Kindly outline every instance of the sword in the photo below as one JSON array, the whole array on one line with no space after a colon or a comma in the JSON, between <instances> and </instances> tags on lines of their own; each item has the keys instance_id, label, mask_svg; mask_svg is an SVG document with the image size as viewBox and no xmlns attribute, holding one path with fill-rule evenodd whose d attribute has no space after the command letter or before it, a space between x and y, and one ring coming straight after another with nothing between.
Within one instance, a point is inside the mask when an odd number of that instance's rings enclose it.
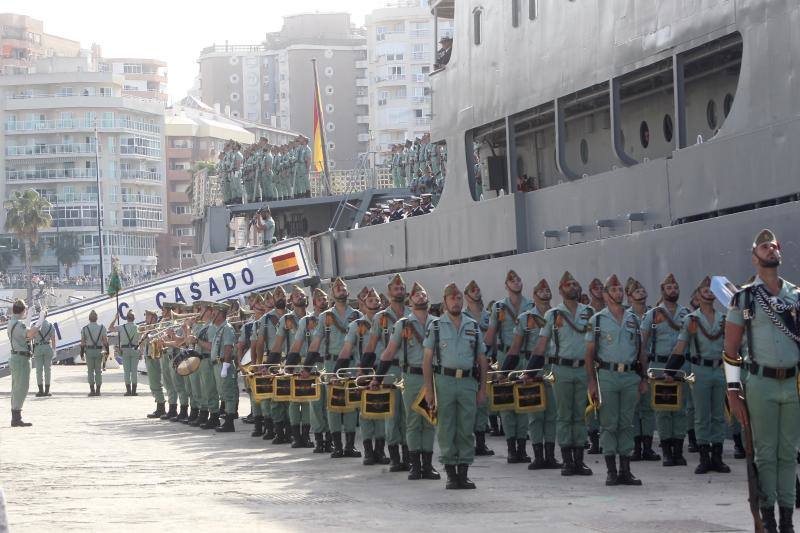
<instances>
[{"instance_id":1,"label":"sword","mask_svg":"<svg viewBox=\"0 0 800 533\"><path fill-rule=\"evenodd\" d=\"M765 529L761 518L759 504L760 494L758 476L758 471L754 461L754 453L752 432L749 420L749 411L746 411L746 419L742 425L746 456L747 477L748 489L748 500L750 509L753 519L754 529L755 533L764 533ZM725 400L725 405L730 409L726 395Z\"/></svg>"}]
</instances>

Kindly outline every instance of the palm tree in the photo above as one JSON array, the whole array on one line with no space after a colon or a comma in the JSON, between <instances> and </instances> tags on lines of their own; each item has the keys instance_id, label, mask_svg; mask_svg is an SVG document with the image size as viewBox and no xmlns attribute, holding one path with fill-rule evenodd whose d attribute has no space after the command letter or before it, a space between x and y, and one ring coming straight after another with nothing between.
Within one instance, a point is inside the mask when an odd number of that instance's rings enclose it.
<instances>
[{"instance_id":1,"label":"palm tree","mask_svg":"<svg viewBox=\"0 0 800 533\"><path fill-rule=\"evenodd\" d=\"M71 233L64 233L58 240L55 247L55 254L59 263L65 265L65 275L68 276L70 267L79 262L82 251L82 247L78 240L76 235Z\"/></svg>"},{"instance_id":2,"label":"palm tree","mask_svg":"<svg viewBox=\"0 0 800 533\"><path fill-rule=\"evenodd\" d=\"M50 226L52 219L49 210L51 206L50 202L43 198L34 189L29 189L22 191L12 191L11 198L3 204L6 211L5 231L13 233L24 248L24 254L27 282L27 302L31 304L33 295L32 276L32 258L31 254L32 248L38 243L39 230Z\"/></svg>"}]
</instances>

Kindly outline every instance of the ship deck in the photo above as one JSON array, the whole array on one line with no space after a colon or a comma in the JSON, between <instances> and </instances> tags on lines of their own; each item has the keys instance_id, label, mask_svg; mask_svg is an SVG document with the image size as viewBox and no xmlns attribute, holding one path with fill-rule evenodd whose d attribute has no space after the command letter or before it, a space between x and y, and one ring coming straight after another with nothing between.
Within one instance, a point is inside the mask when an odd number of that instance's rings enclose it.
<instances>
[{"instance_id":1,"label":"ship deck","mask_svg":"<svg viewBox=\"0 0 800 533\"><path fill-rule=\"evenodd\" d=\"M745 463L733 459L729 440L725 458L734 473L695 476L692 471L698 456L688 453L690 466L665 469L658 463L633 463L633 472L644 481L644 487L605 487L602 456L586 456L596 475L586 478L564 478L556 471L531 472L523 465L507 465L503 438L486 439L498 455L478 458L469 475L479 488L472 491L445 491L443 481L406 481L406 473L389 473L387 466L362 467L360 458L331 460L327 456L267 443L249 436L252 426L236 423L237 433L219 434L174 423L149 420L143 416L153 408L145 376L140 376L139 397L123 397L122 370L105 372L102 398L88 398L84 366L55 366L51 398L35 398L33 389L23 409L24 418L34 424L31 428L10 429L4 417L0 431L0 488L4 489L10 530L16 533L46 531L228 531L235 529L250 531L413 531L434 530L485 531L494 529L560 532L665 532L748 531L753 529L746 500ZM10 393L10 378L0 380L0 403L8 409ZM242 395L242 415L250 411L246 396Z\"/></svg>"}]
</instances>

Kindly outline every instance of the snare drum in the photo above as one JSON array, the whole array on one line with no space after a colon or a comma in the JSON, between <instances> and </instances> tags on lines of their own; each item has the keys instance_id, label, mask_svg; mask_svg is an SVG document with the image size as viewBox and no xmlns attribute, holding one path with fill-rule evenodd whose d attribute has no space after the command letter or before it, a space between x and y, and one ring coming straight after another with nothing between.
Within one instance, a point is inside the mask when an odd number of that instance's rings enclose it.
<instances>
[{"instance_id":1,"label":"snare drum","mask_svg":"<svg viewBox=\"0 0 800 533\"><path fill-rule=\"evenodd\" d=\"M198 352L191 350L182 350L172 358L172 365L175 372L181 376L188 376L195 372L200 367L200 358Z\"/></svg>"}]
</instances>

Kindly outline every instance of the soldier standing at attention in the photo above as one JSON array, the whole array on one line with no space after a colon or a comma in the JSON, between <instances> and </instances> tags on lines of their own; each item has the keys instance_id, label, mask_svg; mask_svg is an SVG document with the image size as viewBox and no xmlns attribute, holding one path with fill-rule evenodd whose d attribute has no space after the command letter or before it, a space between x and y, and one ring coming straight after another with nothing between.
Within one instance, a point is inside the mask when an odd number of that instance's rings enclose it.
<instances>
[{"instance_id":1,"label":"soldier standing at attention","mask_svg":"<svg viewBox=\"0 0 800 533\"><path fill-rule=\"evenodd\" d=\"M313 288L312 296L313 313L308 314L300 319L291 349L292 354L298 353L303 361L308 355L308 349L312 341L312 336L317 326L320 314L328 308L327 294L319 288ZM322 387L320 391L320 399L309 403L311 430L314 434L315 442L313 453L330 453L332 449L331 435L328 424L328 417L326 405L326 399L327 387ZM318 372L324 371L324 361L317 361L314 368ZM304 366L303 377L307 378L309 375Z\"/></svg>"},{"instance_id":2,"label":"soldier standing at attention","mask_svg":"<svg viewBox=\"0 0 800 533\"><path fill-rule=\"evenodd\" d=\"M797 318L800 307L800 295L796 286L778 276L778 270L782 260L780 245L772 231L764 229L756 237L752 246L751 259L757 272L754 281L735 294L727 314L723 356L727 386L727 396L732 413L743 426L751 426L760 493L761 516L766 531L777 531L774 506L778 503L781 532L793 532L792 516L795 499L796 451L800 442L800 404L798 397L796 374L800 355L800 338ZM750 369L744 388L740 379L742 365ZM748 359L744 362L740 352L743 342L747 343Z\"/></svg>"},{"instance_id":3,"label":"soldier standing at attention","mask_svg":"<svg viewBox=\"0 0 800 533\"><path fill-rule=\"evenodd\" d=\"M467 305L463 312L465 316L474 320L477 322L481 331L484 336L489 326L490 313L483 306L482 296L480 288L475 280L471 280L465 288L464 295ZM489 411L488 398L481 404L477 405L474 434L475 432L476 447L475 456L493 456L495 452L487 447L485 441L485 436L489 423Z\"/></svg>"},{"instance_id":4,"label":"soldier standing at attention","mask_svg":"<svg viewBox=\"0 0 800 533\"><path fill-rule=\"evenodd\" d=\"M173 332L169 332L172 328L168 328L157 342L161 351L161 356L160 360L161 368L161 378L166 394L169 410L160 417L161 420L167 420L177 415L178 391L174 377L175 373L172 367L172 361L174 354L172 347L172 343L169 339L174 339ZM172 313L178 310L180 304L173 302L164 302L162 305L162 322L167 323L172 321ZM168 342L171 346L166 346Z\"/></svg>"},{"instance_id":5,"label":"soldier standing at attention","mask_svg":"<svg viewBox=\"0 0 800 533\"><path fill-rule=\"evenodd\" d=\"M227 320L228 304L224 303L216 303L212 306L215 312L214 319L215 332L212 340L210 356L212 361L222 361L219 365L214 367L215 371L220 373L222 380L222 400L226 406L230 406L225 413L224 423L214 429L218 432L234 432L235 407L238 396L238 386L237 371L233 354L233 347L235 343L235 332Z\"/></svg>"},{"instance_id":6,"label":"soldier standing at attention","mask_svg":"<svg viewBox=\"0 0 800 533\"><path fill-rule=\"evenodd\" d=\"M118 332L120 343L119 345L123 362L123 370L126 389L125 396L137 396L136 390L138 377L137 366L140 359L139 346L141 339L138 329L135 323L135 315L133 311L129 310L126 315L126 323L119 327L115 326L119 315L116 315L114 320L109 328L109 332Z\"/></svg>"},{"instance_id":7,"label":"soldier standing at attention","mask_svg":"<svg viewBox=\"0 0 800 533\"><path fill-rule=\"evenodd\" d=\"M429 303L427 293L421 285L415 282L409 299L414 309L411 313L399 318L394 326L390 340L382 354L377 374L381 376L388 373L395 364L397 352L402 345L402 355L399 360L404 385L402 396L406 419L406 439L410 464L408 480L426 479L437 480L441 477L432 465L433 446L436 427L412 408L424 385L423 370L423 338L434 317L428 313ZM390 294L394 300L397 294L399 283L390 284ZM376 388L384 381L383 376L373 379L372 387ZM395 445L392 461L398 461L397 450ZM397 275L395 279L403 280Z\"/></svg>"},{"instance_id":8,"label":"soldier standing at attention","mask_svg":"<svg viewBox=\"0 0 800 533\"><path fill-rule=\"evenodd\" d=\"M308 145L308 138L300 134L299 139L300 143L297 150L296 171L296 177L297 189L296 193L297 197L310 197L310 184L309 179L312 161L312 154L311 149Z\"/></svg>"},{"instance_id":9,"label":"soldier standing at attention","mask_svg":"<svg viewBox=\"0 0 800 533\"><path fill-rule=\"evenodd\" d=\"M508 270L505 280L506 297L496 302L492 309L488 330L485 337L487 351L496 345L498 365L504 370L514 370L522 368L517 357L514 367L506 368L505 362L507 354L514 337L514 330L517 325L519 315L533 308L533 303L522 294L523 282L514 270ZM507 410L500 413L507 444L508 454L507 463L528 463L532 461L525 451L528 425L528 413L517 413L513 410Z\"/></svg>"},{"instance_id":10,"label":"soldier standing at attention","mask_svg":"<svg viewBox=\"0 0 800 533\"><path fill-rule=\"evenodd\" d=\"M652 450L653 435L655 428L655 415L651 405L648 382L648 391L639 396L634 413L634 450L630 461L660 461L661 457ZM646 304L647 292L640 282L629 276L625 286L625 292L630 310L636 314L640 321L644 320L646 314L650 307Z\"/></svg>"},{"instance_id":11,"label":"soldier standing at attention","mask_svg":"<svg viewBox=\"0 0 800 533\"><path fill-rule=\"evenodd\" d=\"M587 379L584 367L585 342L584 337L589 328L588 324L593 312L590 306L577 302L581 292L580 285L569 272L564 272L559 282L559 292L562 298L562 303L544 313L545 324L539 331L539 337L528 362L527 370L542 367L541 363L546 353L553 364L553 371L557 379L553 385L556 408L556 435L561 451L563 462L561 476L592 475L592 470L584 464L585 418Z\"/></svg>"},{"instance_id":12,"label":"soldier standing at attention","mask_svg":"<svg viewBox=\"0 0 800 533\"><path fill-rule=\"evenodd\" d=\"M154 412L148 414L146 418L160 418L165 412L165 400L162 386L160 361L156 358L155 347L154 343L150 341L150 331L143 334L139 344L145 362L149 387L152 395L156 403L156 408ZM158 321L158 315L156 311L150 310L145 310L145 326L153 327Z\"/></svg>"},{"instance_id":13,"label":"soldier standing at attention","mask_svg":"<svg viewBox=\"0 0 800 533\"><path fill-rule=\"evenodd\" d=\"M23 421L21 413L23 404L29 390L31 363L30 364L31 354L28 343L39 331L36 327L29 328L22 322L27 308L23 300L16 300L12 306L12 316L7 325L7 334L10 342L11 352L9 359L9 363L12 379L11 404L11 427L28 427L33 425Z\"/></svg>"},{"instance_id":14,"label":"soldier standing at attention","mask_svg":"<svg viewBox=\"0 0 800 533\"><path fill-rule=\"evenodd\" d=\"M663 367L669 359L678 340L678 335L689 310L679 305L680 288L674 276L670 274L661 282L661 303L646 313L641 325L643 351L648 354L649 360L657 366ZM686 397L689 385L683 384L683 404L678 411L659 411L656 415L656 421L663 454L662 466L683 466L687 464L683 454L683 441L687 428ZM685 364L683 370L688 371L689 365Z\"/></svg>"},{"instance_id":15,"label":"soldier standing at attention","mask_svg":"<svg viewBox=\"0 0 800 533\"><path fill-rule=\"evenodd\" d=\"M100 396L100 390L102 382L102 371L101 367L103 354L103 351L108 352L109 346L105 326L97 323L98 315L93 309L89 314L89 323L82 328L80 345L81 349L81 360L86 361L88 382L90 386L90 392L87 396Z\"/></svg>"},{"instance_id":16,"label":"soldier standing at attention","mask_svg":"<svg viewBox=\"0 0 800 533\"><path fill-rule=\"evenodd\" d=\"M605 306L605 302L603 296L603 282L598 278L593 278L588 287L589 292L590 302L589 304L593 309L595 313L601 311Z\"/></svg>"},{"instance_id":17,"label":"soldier standing at attention","mask_svg":"<svg viewBox=\"0 0 800 533\"><path fill-rule=\"evenodd\" d=\"M440 461L444 464L447 475L446 489L474 489L475 485L468 477L468 470L474 459L474 440L473 435L476 406L485 400L486 392L487 361L485 356L482 335L476 322L462 314L463 294L453 282L444 287L443 298L443 312L440 318L431 322L423 344L424 348L423 372L425 381L425 399L428 405L439 413L438 442L440 450Z\"/></svg>"},{"instance_id":18,"label":"soldier standing at attention","mask_svg":"<svg viewBox=\"0 0 800 533\"><path fill-rule=\"evenodd\" d=\"M278 286L273 293L275 308L264 315L256 329L258 336L256 347L259 360L269 365L281 365L281 352L272 350L281 318L287 313L286 304L286 293L282 287ZM289 443L288 412L288 403L269 400L262 400L261 405L262 413L269 413L269 421L267 425L267 431L274 425L274 437L271 442L276 445ZM267 439L267 433L261 438ZM265 359L263 353L267 354Z\"/></svg>"},{"instance_id":19,"label":"soldier standing at attention","mask_svg":"<svg viewBox=\"0 0 800 533\"><path fill-rule=\"evenodd\" d=\"M720 473L729 473L730 469L722 460L723 444L727 427L724 412L724 401L726 388L722 366L723 337L725 326L725 316L714 309L715 297L710 289L711 279L707 277L699 284L698 291L700 308L689 314L683 324L675 347L666 367L670 369L680 369L684 366L687 347L690 354L691 367L695 377L692 392L695 403L695 429L700 455L700 463L695 470L695 474L703 474L713 470Z\"/></svg>"},{"instance_id":20,"label":"soldier standing at attention","mask_svg":"<svg viewBox=\"0 0 800 533\"><path fill-rule=\"evenodd\" d=\"M365 350L371 359L376 359L376 354L382 355L388 345L396 323L399 319L409 316L411 311L405 304L407 294L405 282L400 275L396 274L388 281L387 290L390 301L389 307L377 313L372 323L369 338ZM396 393L395 400L394 416L385 419L385 435L390 457L390 472L408 471L409 467L409 449L406 438L406 415L400 395ZM383 372L377 372L381 374L389 374L394 378L399 378L402 372L399 359L393 357L389 362L393 363ZM423 304L427 313L427 301ZM377 443L381 448L382 454L382 443Z\"/></svg>"},{"instance_id":21,"label":"soldier standing at attention","mask_svg":"<svg viewBox=\"0 0 800 533\"><path fill-rule=\"evenodd\" d=\"M304 365L308 372L318 361L325 361L325 372L333 372L338 356L342 349L350 322L360 318L360 312L352 308L348 304L349 292L343 278L335 278L331 290L335 305L321 313L318 322ZM353 457L361 457L361 453L355 449L355 436L358 414L356 411L347 413L334 413L328 412L328 423L331 431L334 449L330 458ZM346 450L342 445L342 429L346 436Z\"/></svg>"},{"instance_id":22,"label":"soldier standing at attention","mask_svg":"<svg viewBox=\"0 0 800 533\"><path fill-rule=\"evenodd\" d=\"M50 392L51 372L52 360L55 354L56 346L56 338L54 326L45 318L41 324L39 330L35 332L33 339L33 361L36 371L37 382L39 390L35 396L39 397L53 396ZM43 377L44 379L44 388L43 385Z\"/></svg>"},{"instance_id":23,"label":"soldier standing at attention","mask_svg":"<svg viewBox=\"0 0 800 533\"><path fill-rule=\"evenodd\" d=\"M607 307L590 318L592 329L585 334L586 345L585 362L590 396L595 403L600 405L599 412L601 431L600 439L607 467L606 485L639 485L643 483L630 472L630 456L633 449L633 413L639 394L645 393L647 378L643 370L646 366L647 361L641 350L640 325L636 314L622 306L624 290L616 275L611 275L604 284L604 296ZM616 460L619 455L619 470Z\"/></svg>"},{"instance_id":24,"label":"soldier standing at attention","mask_svg":"<svg viewBox=\"0 0 800 533\"><path fill-rule=\"evenodd\" d=\"M546 323L544 317L550 309L551 291L546 280L542 278L533 289L534 307L520 314L514 332L514 338L505 363L505 370L521 367L525 368L544 369L541 373L550 372L552 359L542 356L536 357L536 361L532 361L534 348L540 337L540 330ZM529 470L549 469L559 469L563 466L554 458L555 442L556 402L551 383L545 383L546 407L544 411L529 414L527 431L531 441L534 454L534 459L528 467Z\"/></svg>"}]
</instances>

